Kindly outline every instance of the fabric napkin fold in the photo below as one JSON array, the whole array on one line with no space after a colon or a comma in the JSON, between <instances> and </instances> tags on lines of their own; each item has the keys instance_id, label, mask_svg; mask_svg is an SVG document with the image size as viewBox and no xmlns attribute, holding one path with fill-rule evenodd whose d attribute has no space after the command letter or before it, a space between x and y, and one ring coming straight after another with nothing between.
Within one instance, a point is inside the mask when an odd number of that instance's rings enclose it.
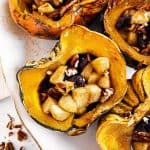
<instances>
[{"instance_id":1,"label":"fabric napkin fold","mask_svg":"<svg viewBox=\"0 0 150 150\"><path fill-rule=\"evenodd\" d=\"M5 98L9 97L10 94L9 93L6 83L3 71L1 61L0 62L0 100L4 99Z\"/></svg>"}]
</instances>

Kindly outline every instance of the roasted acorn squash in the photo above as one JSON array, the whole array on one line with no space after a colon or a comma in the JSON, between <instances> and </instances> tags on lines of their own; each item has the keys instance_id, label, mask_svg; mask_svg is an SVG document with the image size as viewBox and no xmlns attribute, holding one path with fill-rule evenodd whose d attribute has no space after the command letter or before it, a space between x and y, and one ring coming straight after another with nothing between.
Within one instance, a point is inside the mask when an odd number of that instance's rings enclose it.
<instances>
[{"instance_id":1,"label":"roasted acorn squash","mask_svg":"<svg viewBox=\"0 0 150 150\"><path fill-rule=\"evenodd\" d=\"M114 107L110 113L102 119L100 120L96 135L97 141L100 146L102 150L131 150L133 147L133 150L149 150L150 146L150 115L149 117L150 111L150 90L149 92L150 79L149 74L150 76L150 66L147 67L138 71L134 74L134 80L130 81L129 79L128 84L128 89L126 94L125 97L122 102ZM132 85L133 81L137 78L142 84L142 89L144 94L144 98L141 102L140 99L140 94L138 88L139 90L139 86L136 81L134 86ZM139 76L139 72L141 74L142 71L142 76ZM135 97L136 94L136 99ZM132 104L135 103L134 105Z\"/></svg>"},{"instance_id":2,"label":"roasted acorn squash","mask_svg":"<svg viewBox=\"0 0 150 150\"><path fill-rule=\"evenodd\" d=\"M47 38L55 38L59 37L61 32L68 27L74 24L86 25L93 20L98 13L107 5L108 0L84 0L80 1L76 0L71 1L69 0L64 1L56 0L45 1L39 0L30 0L32 1L24 0L9 0L9 2L10 12L13 19L16 23L31 34L37 36Z\"/></svg>"},{"instance_id":3,"label":"roasted acorn squash","mask_svg":"<svg viewBox=\"0 0 150 150\"><path fill-rule=\"evenodd\" d=\"M133 62L137 65L138 63L148 65L150 64L150 49L149 45L150 41L150 16L149 18L150 10L150 2L145 0L110 0L108 6L109 4L108 8L105 13L104 18L104 24L106 32L110 35L110 36L118 45L125 55L126 56L132 58L129 63L133 63Z\"/></svg>"},{"instance_id":4,"label":"roasted acorn squash","mask_svg":"<svg viewBox=\"0 0 150 150\"><path fill-rule=\"evenodd\" d=\"M79 26L72 26L61 33L60 41L52 51L49 57L33 63L29 63L25 66L19 70L17 76L21 93L21 97L29 115L41 124L53 129L61 131L66 131L70 135L76 135L84 132L89 125L97 118L108 111L121 101L125 94L127 88L126 77L126 65L123 58L120 54L119 50L115 43L108 38L101 34L96 33L89 30L83 27ZM99 96L102 89L108 88L109 83L100 81L99 83L103 88L99 89L99 86L94 84L97 80L97 76L100 77L99 73L93 72L90 76L90 80L86 80L87 75L90 72L89 69L85 77L83 70L82 75L77 74L76 78L80 82L74 85L70 84L70 82L62 81L61 83L65 83L68 90L64 91L64 85L58 83L64 78L62 73L70 74L69 70L65 71L66 66L64 65L71 64L77 59L76 55L83 56L87 53L93 56L91 57L96 58L88 65L84 68L91 68L88 66L95 66L98 72L102 72L100 65L103 63L102 67L109 68L109 72L106 73L106 78L102 75L102 80L107 82L108 74L109 74L111 85L113 92L110 96L106 98L107 95L103 95L105 99L100 103ZM39 86L44 87L40 89L43 90L48 87L47 85L41 86L46 80L46 83L51 82L51 84L49 85L56 84L58 91L53 91L53 89L49 89L52 97L47 99L43 106L44 113L41 106L41 100L39 94ZM73 113L77 111L77 110L70 96L66 96L66 92L72 90L72 86L77 86L80 88L75 88L72 92L74 98L75 95L76 102L83 106L86 99L90 98L90 102L93 101L97 103L92 105L90 109L80 109L77 115ZM61 116L56 116L55 112L50 115L46 114L49 109L47 109L47 104L53 105L60 113L61 110L56 108L57 101L53 100L59 98L63 95L59 95L60 93L64 95L61 99L58 104L63 110L63 117ZM88 91L92 91L89 97L85 91L85 86ZM74 109L64 107L66 103ZM51 78L47 80L46 75L51 75ZM71 80L70 81L74 80L75 75L71 77L74 77L67 80ZM82 92L86 94L80 97L79 93L83 93ZM83 66L85 62L84 62L79 65ZM67 62L74 56L69 63ZM106 92L112 92L107 89ZM89 85L85 85L88 81ZM50 107L51 111L54 108ZM107 64L109 59L109 65ZM58 88L62 86L62 89ZM99 91L96 94L95 91ZM67 110L69 114L65 112ZM81 59L86 59L82 57Z\"/></svg>"}]
</instances>

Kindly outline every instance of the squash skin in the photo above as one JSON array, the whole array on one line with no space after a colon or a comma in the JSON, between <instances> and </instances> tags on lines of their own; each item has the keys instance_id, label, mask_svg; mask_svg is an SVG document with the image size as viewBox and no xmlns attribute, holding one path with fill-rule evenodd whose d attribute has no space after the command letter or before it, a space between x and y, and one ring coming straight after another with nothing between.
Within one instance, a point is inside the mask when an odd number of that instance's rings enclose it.
<instances>
[{"instance_id":1,"label":"squash skin","mask_svg":"<svg viewBox=\"0 0 150 150\"><path fill-rule=\"evenodd\" d=\"M35 63L36 64L29 64L19 70L17 77L18 80L23 102L30 116L42 124L50 128L61 131L66 131L70 135L76 135L85 131L89 126L92 122L100 116L108 111L122 100L126 92L127 87L126 76L126 66L125 62L123 58L120 54L119 50L115 43L108 38L101 34L96 33L89 30L81 26L72 26L64 31L61 35L60 42L60 48L56 50L51 52L50 56L43 63L43 60ZM108 101L104 103L99 105L93 110L86 113L80 117L76 119L73 118L73 115L70 116L70 118L63 122L59 122L52 124L53 119L45 116L42 111L40 105L40 101L38 95L38 86L45 76L47 70L54 70L60 65L66 64L67 60L72 56L80 53L89 53L97 57L101 56L109 58L111 66L110 67L110 74L112 82L112 85L115 91ZM57 55L52 58L51 55L52 53ZM75 132L70 132L72 128ZM29 92L29 89L33 89L33 90ZM36 114L38 109L38 115ZM116 74L118 75L116 79ZM33 82L26 82L31 81Z\"/></svg>"},{"instance_id":2,"label":"squash skin","mask_svg":"<svg viewBox=\"0 0 150 150\"><path fill-rule=\"evenodd\" d=\"M122 116L116 111L115 113L114 111L109 114L102 119L100 120L96 135L97 141L100 146L102 150L131 150L131 146L133 146L133 150L148 150L149 145L150 147L149 143L140 142L136 142L132 140L132 136L135 128L138 123L142 120L142 118L148 114L149 114L150 110L150 99L149 94L146 94L144 101L141 101L137 107L134 110L130 117L127 118ZM144 76L141 76L140 80L143 81L143 79L149 83L150 83L150 82L149 78L145 78L146 77L149 75L150 68L148 65L144 70ZM144 87L143 90L147 88L144 84L144 82L142 82ZM111 141L116 141L114 142L108 142L107 138L108 139L111 139ZM134 75L139 74L137 73L144 69L141 70L137 71ZM143 91L146 92L147 90Z\"/></svg>"},{"instance_id":3,"label":"squash skin","mask_svg":"<svg viewBox=\"0 0 150 150\"><path fill-rule=\"evenodd\" d=\"M123 53L129 57L130 57L137 62L139 62L141 64L149 65L150 63L150 56L146 56L139 53L131 46L125 41L121 35L117 30L115 26L119 18L122 14L124 12L129 9L136 8L141 9L139 8L145 7L143 8L147 7L148 11L150 9L149 5L150 5L148 1L146 3L146 0L110 0L108 6L108 8L105 13L104 18L104 24L106 32L110 35L110 36L118 45L123 52Z\"/></svg>"},{"instance_id":4,"label":"squash skin","mask_svg":"<svg viewBox=\"0 0 150 150\"><path fill-rule=\"evenodd\" d=\"M63 30L70 26L74 24L86 25L91 22L100 11L104 9L104 8L107 4L108 0L83 0L83 2L77 3L72 6L64 15L60 20L56 21L53 20L49 18L44 15L43 16L36 12L32 13L30 13L27 9L27 7L23 1L24 0L9 0L9 6L11 15L16 24L17 24L32 35L44 38L48 38L53 39L58 38Z\"/></svg>"}]
</instances>

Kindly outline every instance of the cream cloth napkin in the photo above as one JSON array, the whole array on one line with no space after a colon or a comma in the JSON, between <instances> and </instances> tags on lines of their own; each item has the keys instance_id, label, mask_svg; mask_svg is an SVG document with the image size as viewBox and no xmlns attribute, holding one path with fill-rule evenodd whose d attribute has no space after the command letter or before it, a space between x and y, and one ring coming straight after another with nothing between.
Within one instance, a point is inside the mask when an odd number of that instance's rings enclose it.
<instances>
[{"instance_id":1,"label":"cream cloth napkin","mask_svg":"<svg viewBox=\"0 0 150 150\"><path fill-rule=\"evenodd\" d=\"M0 100L5 99L3 98L9 97L9 92L5 81L4 74L2 69L2 65L0 60Z\"/></svg>"}]
</instances>

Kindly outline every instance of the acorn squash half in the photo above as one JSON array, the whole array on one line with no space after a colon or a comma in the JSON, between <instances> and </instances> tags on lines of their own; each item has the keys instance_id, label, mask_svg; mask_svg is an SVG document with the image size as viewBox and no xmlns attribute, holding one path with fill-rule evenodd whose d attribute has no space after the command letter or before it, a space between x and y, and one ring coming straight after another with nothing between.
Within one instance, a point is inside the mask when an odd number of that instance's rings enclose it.
<instances>
[{"instance_id":1,"label":"acorn squash half","mask_svg":"<svg viewBox=\"0 0 150 150\"><path fill-rule=\"evenodd\" d=\"M125 97L122 102L114 107L110 113L102 119L100 120L96 135L97 141L102 150L132 150L130 149L137 150L149 150L150 146L150 95L149 97L150 91L149 93L150 77L149 75L150 71L150 66L147 67L138 71L134 74L134 79L137 78L141 82L143 87L142 88L144 94L144 98L141 102L140 97L141 93L140 92L138 93L139 86L136 82L134 86L133 85L133 79L128 81L128 89L126 94ZM140 75L142 71L142 76L137 75L140 73ZM137 86L136 88L134 87Z\"/></svg>"},{"instance_id":2,"label":"acorn squash half","mask_svg":"<svg viewBox=\"0 0 150 150\"><path fill-rule=\"evenodd\" d=\"M108 0L80 0L82 1L75 0L69 1L71 0L52 0L48 1L36 0L9 0L9 6L11 15L16 24L17 24L32 35L39 36L37 37L52 38L57 38L59 37L61 32L68 27L74 24L86 25L91 22L100 11L104 9L107 4Z\"/></svg>"},{"instance_id":3,"label":"acorn squash half","mask_svg":"<svg viewBox=\"0 0 150 150\"><path fill-rule=\"evenodd\" d=\"M145 0L110 0L108 5L109 5L105 13L104 20L104 24L106 32L109 34L112 39L116 42L127 58L128 61L131 61L130 64L135 63L135 65L138 65L138 63L148 65L150 64L150 46L149 48L150 39L149 34L150 36L150 16L149 18L150 10L150 2ZM136 67L138 66L133 66Z\"/></svg>"},{"instance_id":4,"label":"acorn squash half","mask_svg":"<svg viewBox=\"0 0 150 150\"><path fill-rule=\"evenodd\" d=\"M121 101L124 96L126 92L127 87L126 76L126 65L124 60L116 44L108 38L101 34L91 31L84 27L80 26L73 26L62 32L59 42L51 53L49 57L33 63L27 65L20 69L17 75L18 80L21 93L21 97L24 105L29 115L41 124L50 128L61 131L66 131L70 135L76 135L85 132L86 128L96 119L108 111ZM90 60L89 64L85 67L88 71L84 71L80 74L74 75L77 73L74 71L71 78L65 77L64 79L64 72L69 76L69 70L65 71L67 65L72 64L72 60L76 60L78 54L79 56L79 63L74 63L82 66L86 62L80 63L80 55L83 61L87 56L95 60ZM39 87L41 86L41 91L52 86L50 85L56 85L58 90L54 92L52 87L50 90L51 96L48 100L44 101L44 110L43 112L41 101L39 94ZM51 114L46 114L49 109L47 109L47 103L54 105L60 104L61 108L63 108L63 112L64 116L56 116L56 114L51 112ZM72 96L77 103L86 107L78 107L78 112L75 106L71 97ZM109 59L109 70L102 72L103 65L104 66L108 66L107 63ZM108 81L108 73L110 78L111 88L106 84L101 83L109 83L107 82L102 82L102 80ZM71 84L76 82L67 82L76 80L80 82L75 85L79 88L74 88L75 86ZM113 93L107 97L108 95L103 93L103 89L104 90L109 93L112 92L110 89L114 89L113 90ZM96 68L93 72L89 71L90 65ZM101 78L102 77L104 78L97 83L97 79ZM52 76L47 80L45 75ZM67 88L64 92L64 82ZM92 92L87 96L87 90ZM57 100L58 97L61 98L61 102ZM104 99L100 99L100 95L102 95ZM87 75L89 75L89 79L87 82ZM106 72L106 79L103 73ZM52 111L53 108L48 106ZM68 63L72 57L74 58ZM43 82L47 81L45 82L49 84L47 85ZM66 101L68 105L64 105ZM55 110L59 107L55 106ZM64 106L71 106L70 108ZM101 76L98 72L102 73ZM69 94L67 96L66 91ZM79 95L81 92L81 96Z\"/></svg>"}]
</instances>

